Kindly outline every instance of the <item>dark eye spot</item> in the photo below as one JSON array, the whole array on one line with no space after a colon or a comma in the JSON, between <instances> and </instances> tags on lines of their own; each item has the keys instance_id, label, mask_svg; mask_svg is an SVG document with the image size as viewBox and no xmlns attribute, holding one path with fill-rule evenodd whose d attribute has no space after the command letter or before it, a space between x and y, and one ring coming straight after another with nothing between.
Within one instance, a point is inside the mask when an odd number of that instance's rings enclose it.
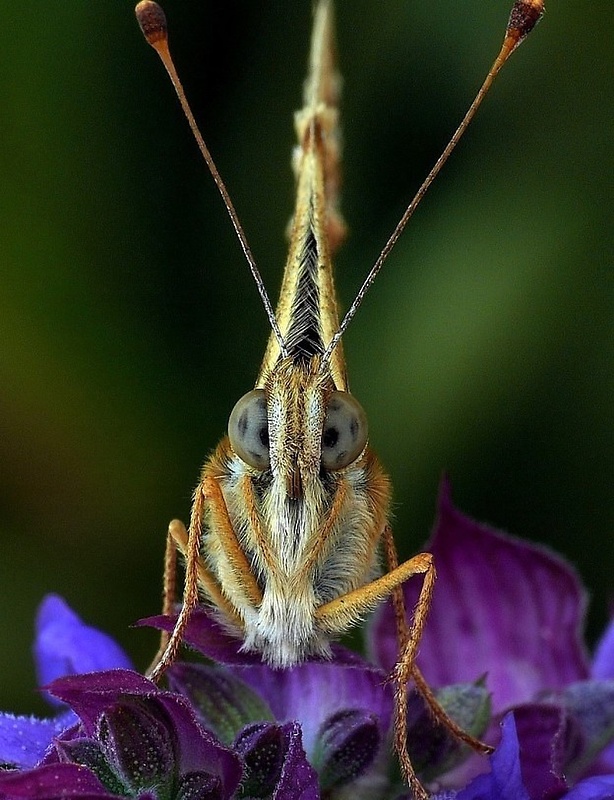
<instances>
[{"instance_id":1,"label":"dark eye spot","mask_svg":"<svg viewBox=\"0 0 614 800\"><path fill-rule=\"evenodd\" d=\"M229 418L228 431L231 446L234 452L249 465L260 470L266 470L270 466L268 425L266 399L264 390L256 389L243 396L236 404Z\"/></svg>"},{"instance_id":2,"label":"dark eye spot","mask_svg":"<svg viewBox=\"0 0 614 800\"><path fill-rule=\"evenodd\" d=\"M263 447L268 448L269 446L269 440L268 427L264 426L260 428L259 434L259 438L261 443Z\"/></svg>"},{"instance_id":3,"label":"dark eye spot","mask_svg":"<svg viewBox=\"0 0 614 800\"><path fill-rule=\"evenodd\" d=\"M335 447L339 439L339 432L337 428L333 427L329 427L324 430L322 440L322 444L324 448L331 448Z\"/></svg>"},{"instance_id":4,"label":"dark eye spot","mask_svg":"<svg viewBox=\"0 0 614 800\"><path fill-rule=\"evenodd\" d=\"M334 390L329 397L322 431L321 448L321 457L323 469L332 470L339 470L345 468L359 457L367 442L367 421L363 410L359 403L348 393Z\"/></svg>"}]
</instances>

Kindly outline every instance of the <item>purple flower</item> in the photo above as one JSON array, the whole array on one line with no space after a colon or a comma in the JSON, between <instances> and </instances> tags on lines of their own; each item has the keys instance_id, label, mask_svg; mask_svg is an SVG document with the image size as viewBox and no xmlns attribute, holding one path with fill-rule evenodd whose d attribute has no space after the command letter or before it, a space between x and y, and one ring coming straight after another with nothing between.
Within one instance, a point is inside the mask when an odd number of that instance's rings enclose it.
<instances>
[{"instance_id":1,"label":"purple flower","mask_svg":"<svg viewBox=\"0 0 614 800\"><path fill-rule=\"evenodd\" d=\"M70 795L77 797L199 798L217 800L233 797L272 797L276 800L317 800L325 790L333 798L334 792L351 784L358 793L361 786L383 780L383 768L371 769L377 758L385 767L382 751L391 724L391 695L384 683L386 675L350 652L339 650L337 661L303 665L295 671L277 672L259 663L246 667L238 652L239 644L218 630L208 614L198 612L192 626L211 633L209 641L214 650L220 642L242 667L214 667L196 664L175 664L168 677L173 691L164 691L126 667L90 672L92 666L112 667L130 662L109 638L83 623L58 597L44 601L38 617L36 651L40 676L55 678L47 688L51 700L69 710L48 721L0 715L0 761L13 769L0 776L0 797L49 798ZM88 673L77 674L80 665Z\"/></svg>"},{"instance_id":2,"label":"purple flower","mask_svg":"<svg viewBox=\"0 0 614 800\"><path fill-rule=\"evenodd\" d=\"M442 482L438 518L431 541L425 547L434 555L438 576L427 626L420 644L418 663L428 682L435 687L462 682L482 681L491 694L494 722L484 738L496 744L500 737L498 721L511 709L514 713L514 734L520 741L519 758L524 787L530 799L566 797L570 786L588 773L612 771L614 753L603 748L614 739L614 634L610 628L597 651L593 672L582 640L586 599L581 583L569 565L548 550L523 542L465 517L452 504L448 483ZM369 631L369 646L373 659L389 670L397 657L393 610L389 604L377 614ZM453 775L443 776L443 784L456 788L484 767L484 760L474 757ZM404 588L406 607L414 607L419 587L410 581ZM505 723L500 747L508 748ZM491 773L496 779L496 760Z\"/></svg>"},{"instance_id":3,"label":"purple flower","mask_svg":"<svg viewBox=\"0 0 614 800\"><path fill-rule=\"evenodd\" d=\"M567 563L547 550L511 537L467 518L453 506L448 483L444 480L440 492L438 517L432 537L425 547L434 557L438 576L428 622L420 647L418 662L430 685L437 686L476 681L485 674L495 712L532 699L543 689L558 689L589 676L589 662L582 640L586 599L579 580ZM370 630L370 648L375 661L390 670L396 658L394 619L389 605L376 618ZM413 608L417 599L418 587L415 580L404 585L407 608Z\"/></svg>"},{"instance_id":4,"label":"purple flower","mask_svg":"<svg viewBox=\"0 0 614 800\"><path fill-rule=\"evenodd\" d=\"M131 667L130 659L110 637L98 630L85 624L60 597L50 594L41 602L35 623L36 637L34 648L35 663L40 685L45 685L56 678L106 669ZM0 759L2 763L22 768L32 767L40 761L53 739L77 721L77 716L50 694L45 695L53 705L63 709L55 717L44 719L0 713Z\"/></svg>"},{"instance_id":5,"label":"purple flower","mask_svg":"<svg viewBox=\"0 0 614 800\"><path fill-rule=\"evenodd\" d=\"M546 790L529 793L526 787L527 782L515 720L513 713L508 713L503 719L501 725L501 737L499 745L490 759L490 772L477 777L465 788L455 795L456 800L528 800L539 797L544 799L565 798L565 800L612 800L614 796L614 775L605 775L586 779L580 782L572 789L568 791L561 787L559 791Z\"/></svg>"},{"instance_id":6,"label":"purple flower","mask_svg":"<svg viewBox=\"0 0 614 800\"><path fill-rule=\"evenodd\" d=\"M381 779L387 762L381 757L390 731L392 715L392 693L383 671L369 664L352 652L336 646L334 661L314 660L288 670L274 669L260 662L255 655L241 653L241 643L231 637L205 611L197 611L193 616L185 639L210 658L214 657L225 664L224 668L184 663L173 666L169 672L169 681L172 688L189 699L202 722L219 736L221 740L239 748L254 761L271 764L268 780L261 779L261 790L274 773L276 764L282 764L289 727L300 723L302 750L306 764L316 778L320 791L333 792L351 784L355 797L360 797L363 787ZM170 622L157 618L156 624L166 627Z\"/></svg>"},{"instance_id":7,"label":"purple flower","mask_svg":"<svg viewBox=\"0 0 614 800\"><path fill-rule=\"evenodd\" d=\"M0 776L0 796L50 798L69 796L83 798L98 797L181 798L208 798L222 800L232 797L240 781L242 770L239 756L223 746L199 724L192 709L184 699L170 692L162 691L145 678L132 671L117 669L103 672L60 678L49 687L53 694L72 708L81 722L59 735L36 768L25 771L12 771Z\"/></svg>"}]
</instances>

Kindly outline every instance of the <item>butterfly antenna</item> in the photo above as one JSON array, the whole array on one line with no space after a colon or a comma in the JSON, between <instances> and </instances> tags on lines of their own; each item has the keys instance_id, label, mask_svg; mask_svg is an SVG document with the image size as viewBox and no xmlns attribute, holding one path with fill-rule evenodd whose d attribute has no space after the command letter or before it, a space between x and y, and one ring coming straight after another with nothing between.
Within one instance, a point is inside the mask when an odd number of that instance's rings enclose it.
<instances>
[{"instance_id":1,"label":"butterfly antenna","mask_svg":"<svg viewBox=\"0 0 614 800\"><path fill-rule=\"evenodd\" d=\"M355 298L344 317L337 331L333 336L323 356L324 363L328 360L360 306L367 292L419 204L468 127L497 75L507 60L540 20L544 12L544 0L516 0L509 18L503 43L500 51L470 107L442 153L428 174L401 218L360 288Z\"/></svg>"},{"instance_id":2,"label":"butterfly antenna","mask_svg":"<svg viewBox=\"0 0 614 800\"><path fill-rule=\"evenodd\" d=\"M186 118L203 157L219 191L237 236L255 282L272 329L283 355L287 355L287 350L269 297L230 196L197 125L189 105L169 51L166 17L161 7L151 0L144 0L136 5L135 12L137 19L145 38L158 54L171 80Z\"/></svg>"}]
</instances>

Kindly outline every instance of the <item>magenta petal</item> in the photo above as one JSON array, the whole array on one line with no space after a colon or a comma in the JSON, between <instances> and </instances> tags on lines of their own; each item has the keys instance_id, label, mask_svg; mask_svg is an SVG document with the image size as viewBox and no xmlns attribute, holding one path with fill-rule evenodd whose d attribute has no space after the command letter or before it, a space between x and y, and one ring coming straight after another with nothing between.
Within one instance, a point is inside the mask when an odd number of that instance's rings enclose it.
<instances>
[{"instance_id":1,"label":"magenta petal","mask_svg":"<svg viewBox=\"0 0 614 800\"><path fill-rule=\"evenodd\" d=\"M36 635L34 651L39 686L45 685L59 677L116 668L130 669L132 665L130 659L111 637L93 627L86 625L61 597L52 594L45 597L38 610L36 621Z\"/></svg>"},{"instance_id":2,"label":"magenta petal","mask_svg":"<svg viewBox=\"0 0 614 800\"><path fill-rule=\"evenodd\" d=\"M546 550L516 539L467 518L452 505L448 483L444 481L440 490L439 515L432 539L426 549L433 553L438 575L430 614L420 648L418 663L430 684L436 687L462 682L472 682L485 675L487 688L493 693L493 712L530 700L541 690L559 688L588 676L588 662L581 640L585 606L585 594L575 573L563 560ZM387 605L376 618L372 627L370 646L373 654L388 670L395 663L397 649L392 609ZM408 607L414 607L420 582L417 578L405 584L405 596Z\"/></svg>"},{"instance_id":3,"label":"magenta petal","mask_svg":"<svg viewBox=\"0 0 614 800\"><path fill-rule=\"evenodd\" d=\"M27 798L27 800L53 800L63 798L110 798L115 796L108 792L92 772L88 768L72 764L61 763L45 766L25 772L12 772L0 774L0 797L9 798Z\"/></svg>"}]
</instances>

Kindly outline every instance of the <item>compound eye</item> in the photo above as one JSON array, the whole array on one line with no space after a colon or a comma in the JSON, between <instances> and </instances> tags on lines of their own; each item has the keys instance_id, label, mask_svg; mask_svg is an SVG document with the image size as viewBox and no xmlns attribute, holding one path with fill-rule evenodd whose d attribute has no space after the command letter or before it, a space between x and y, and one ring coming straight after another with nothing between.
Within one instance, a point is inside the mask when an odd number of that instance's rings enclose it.
<instances>
[{"instance_id":1,"label":"compound eye","mask_svg":"<svg viewBox=\"0 0 614 800\"><path fill-rule=\"evenodd\" d=\"M321 449L321 461L324 468L328 470L340 470L355 461L362 452L367 442L368 428L366 416L364 411L356 399L346 392L334 391L329 398L323 426Z\"/></svg>"},{"instance_id":2,"label":"compound eye","mask_svg":"<svg viewBox=\"0 0 614 800\"><path fill-rule=\"evenodd\" d=\"M256 389L244 395L235 405L229 418L228 433L232 449L238 456L250 466L260 470L267 470L270 465L267 411L265 393L263 389Z\"/></svg>"}]
</instances>

